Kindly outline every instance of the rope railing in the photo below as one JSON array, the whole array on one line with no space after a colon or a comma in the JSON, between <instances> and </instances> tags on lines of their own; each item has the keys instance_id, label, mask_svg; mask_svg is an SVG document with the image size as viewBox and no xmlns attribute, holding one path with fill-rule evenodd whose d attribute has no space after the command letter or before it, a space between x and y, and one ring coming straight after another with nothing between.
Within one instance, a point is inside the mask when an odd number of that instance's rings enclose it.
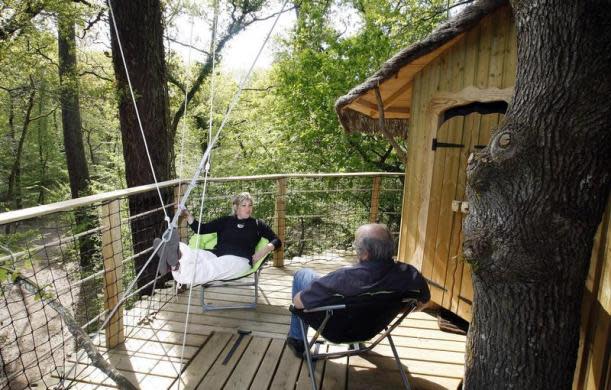
<instances>
[{"instance_id":1,"label":"rope railing","mask_svg":"<svg viewBox=\"0 0 611 390\"><path fill-rule=\"evenodd\" d=\"M143 186L54 204L0 214L0 229L12 232L0 236L0 244L10 250L0 256L0 388L22 389L34 387L47 388L59 385L68 386L71 381L90 374L85 365L74 365L88 358L76 343L78 339L67 325L65 315L69 315L89 337L102 356L147 325L151 318L175 297L171 275L156 276L157 261L153 261L146 270L141 268L152 254L152 242L164 217L164 209L153 203L150 210L130 215L129 196L157 191L157 186ZM271 225L283 242L282 248L274 253L274 266L353 255L351 245L354 231L360 224L375 221L386 223L396 237L399 231L403 182L403 174L381 173L353 173L349 174L286 174L240 177L208 178L206 201L202 219L207 220L230 214L230 196L248 190L255 199L254 216ZM166 203L165 213L174 215L184 181L174 180L158 184L160 189L174 189L175 199ZM186 206L194 212L198 210L202 185L193 188L193 196ZM193 234L184 221L179 226L180 239L186 243ZM66 313L59 314L49 302L63 306ZM23 287L26 280L37 288L33 292ZM143 276L142 282L133 280L140 271Z\"/></svg>"}]
</instances>

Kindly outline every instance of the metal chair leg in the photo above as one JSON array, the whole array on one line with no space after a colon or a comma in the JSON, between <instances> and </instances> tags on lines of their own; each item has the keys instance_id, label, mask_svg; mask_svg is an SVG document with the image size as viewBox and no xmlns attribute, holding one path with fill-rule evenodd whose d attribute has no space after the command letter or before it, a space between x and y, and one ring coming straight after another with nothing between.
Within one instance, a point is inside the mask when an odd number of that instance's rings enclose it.
<instances>
[{"instance_id":1,"label":"metal chair leg","mask_svg":"<svg viewBox=\"0 0 611 390\"><path fill-rule=\"evenodd\" d=\"M205 312L205 299L204 295L205 291L205 288L202 284L201 288L200 303L201 303L202 311L203 312Z\"/></svg>"},{"instance_id":2,"label":"metal chair leg","mask_svg":"<svg viewBox=\"0 0 611 390\"><path fill-rule=\"evenodd\" d=\"M411 387L404 369L399 357L395 346L391 336L388 332L387 336L390 345L394 356L401 375L402 379L404 385L407 390L411 390Z\"/></svg>"},{"instance_id":3,"label":"metal chair leg","mask_svg":"<svg viewBox=\"0 0 611 390\"><path fill-rule=\"evenodd\" d=\"M257 272L254 274L255 288L255 294L254 305L256 306L258 302L258 288L259 276L259 272Z\"/></svg>"},{"instance_id":4,"label":"metal chair leg","mask_svg":"<svg viewBox=\"0 0 611 390\"><path fill-rule=\"evenodd\" d=\"M304 343L305 348L306 360L312 387L313 390L317 390L317 386L316 381L314 376L314 372L309 344L307 341L307 335L304 328L303 320L299 319L300 329L301 329L302 339Z\"/></svg>"}]
</instances>

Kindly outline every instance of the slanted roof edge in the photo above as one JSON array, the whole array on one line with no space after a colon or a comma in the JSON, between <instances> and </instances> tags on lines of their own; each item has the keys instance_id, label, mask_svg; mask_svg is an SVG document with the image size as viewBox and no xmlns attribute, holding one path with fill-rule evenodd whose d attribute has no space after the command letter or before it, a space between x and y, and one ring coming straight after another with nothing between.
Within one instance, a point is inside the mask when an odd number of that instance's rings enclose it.
<instances>
[{"instance_id":1,"label":"slanted roof edge","mask_svg":"<svg viewBox=\"0 0 611 390\"><path fill-rule=\"evenodd\" d=\"M362 83L356 86L345 95L337 99L335 103L335 109L342 127L348 132L363 132L365 128L350 128L349 124L361 123L361 124L378 122L370 116L347 107L351 103L385 81L398 73L401 68L428 54L441 47L453 39L474 27L482 18L504 5L508 4L508 0L477 0L459 14L447 20L424 39L401 50L383 64L379 70ZM403 127L393 122L394 134L399 133L398 128L407 127L407 120L395 120L406 122Z\"/></svg>"}]
</instances>

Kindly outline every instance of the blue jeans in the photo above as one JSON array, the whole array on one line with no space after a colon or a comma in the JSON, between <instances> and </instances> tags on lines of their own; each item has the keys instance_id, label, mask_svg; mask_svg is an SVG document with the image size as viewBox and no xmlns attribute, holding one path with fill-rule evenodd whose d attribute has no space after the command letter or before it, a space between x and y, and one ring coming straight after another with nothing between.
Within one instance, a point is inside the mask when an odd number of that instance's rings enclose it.
<instances>
[{"instance_id":1,"label":"blue jeans","mask_svg":"<svg viewBox=\"0 0 611 390\"><path fill-rule=\"evenodd\" d=\"M314 281L321 277L312 270L313 269L306 268L298 271L294 274L292 285L292 297L294 298L296 294L305 289ZM292 313L288 337L303 340L298 317ZM307 324L304 328L307 336Z\"/></svg>"}]
</instances>

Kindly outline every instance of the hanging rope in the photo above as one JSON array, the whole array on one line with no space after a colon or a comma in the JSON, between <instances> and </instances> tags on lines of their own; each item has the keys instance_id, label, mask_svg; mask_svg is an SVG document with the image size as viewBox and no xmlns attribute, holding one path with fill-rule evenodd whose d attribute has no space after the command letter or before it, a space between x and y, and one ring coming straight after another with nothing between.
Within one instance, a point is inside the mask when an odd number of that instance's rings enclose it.
<instances>
[{"instance_id":1,"label":"hanging rope","mask_svg":"<svg viewBox=\"0 0 611 390\"><path fill-rule=\"evenodd\" d=\"M204 185L200 202L199 221L202 220L207 185L207 181L210 167L210 157L213 146L217 141L232 111L236 104L247 81L248 81L256 63L269 39L274 29L289 0L285 0L280 11L277 15L272 26L266 36L264 41L261 46L247 73L240 83L238 90L234 95L231 102L213 139L209 141L206 151L191 182L179 204L179 208L184 208L189 195L191 191L195 186L196 181L203 167L205 170ZM198 263L196 260L192 279L189 288L189 292L183 337L180 360L180 372L183 371L184 352L186 343L186 337L188 332L189 318L193 287ZM214 72L213 70L211 79L211 96L210 115L209 130L212 130L212 100ZM213 39L211 47L215 45L214 39L215 35L218 4L218 0L215 3L215 19L213 25ZM182 382L181 376L178 377L178 389L180 390L180 386ZM211 55L213 55L213 68L214 70L214 59L215 51L211 50ZM198 234L196 247L199 247L200 236ZM177 221L177 216L173 219Z\"/></svg>"}]
</instances>

